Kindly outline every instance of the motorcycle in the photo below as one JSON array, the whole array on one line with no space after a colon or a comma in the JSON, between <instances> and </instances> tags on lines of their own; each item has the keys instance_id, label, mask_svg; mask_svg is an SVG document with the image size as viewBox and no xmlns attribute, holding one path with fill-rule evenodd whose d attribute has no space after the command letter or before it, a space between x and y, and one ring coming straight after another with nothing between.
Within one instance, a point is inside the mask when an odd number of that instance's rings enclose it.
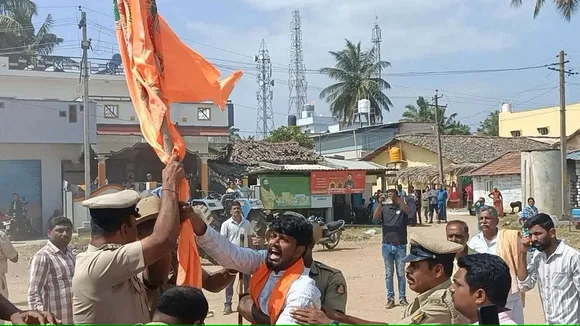
<instances>
[{"instance_id":1,"label":"motorcycle","mask_svg":"<svg viewBox=\"0 0 580 326\"><path fill-rule=\"evenodd\" d=\"M30 237L33 233L31 222L27 215L27 210L25 206L29 203L24 202L21 214L19 217L15 212L11 216L0 211L0 220L2 221L4 228L8 234L11 240L19 240L25 238ZM25 200L25 197L22 198Z\"/></svg>"},{"instance_id":2,"label":"motorcycle","mask_svg":"<svg viewBox=\"0 0 580 326\"><path fill-rule=\"evenodd\" d=\"M345 220L340 220L327 223L325 221L322 217L310 216L308 220L321 228L322 236L317 244L323 245L330 250L334 249L340 241L341 236L342 232L345 228ZM313 230L316 232L318 230Z\"/></svg>"}]
</instances>

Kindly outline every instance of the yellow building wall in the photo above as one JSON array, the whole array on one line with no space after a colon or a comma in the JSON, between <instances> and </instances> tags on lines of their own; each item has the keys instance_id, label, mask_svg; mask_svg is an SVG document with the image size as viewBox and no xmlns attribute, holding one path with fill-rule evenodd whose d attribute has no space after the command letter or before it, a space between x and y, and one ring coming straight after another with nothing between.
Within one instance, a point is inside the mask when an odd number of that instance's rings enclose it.
<instances>
[{"instance_id":1,"label":"yellow building wall","mask_svg":"<svg viewBox=\"0 0 580 326\"><path fill-rule=\"evenodd\" d=\"M509 113L510 112L500 112L499 117L499 136L506 137L512 137L511 131L520 131L521 136L534 137L542 136L547 137L559 137L560 133L560 121L559 106L553 107ZM569 136L580 128L580 103L568 104L566 107L566 134ZM547 126L548 130L548 135L541 135L536 128L542 128Z\"/></svg>"}]
</instances>

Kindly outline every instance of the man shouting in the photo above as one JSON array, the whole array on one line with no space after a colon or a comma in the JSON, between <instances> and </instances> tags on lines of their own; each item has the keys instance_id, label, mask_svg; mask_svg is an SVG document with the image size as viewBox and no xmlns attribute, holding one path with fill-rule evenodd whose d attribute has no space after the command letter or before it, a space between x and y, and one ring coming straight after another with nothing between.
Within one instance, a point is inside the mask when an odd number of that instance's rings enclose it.
<instances>
[{"instance_id":1,"label":"man shouting","mask_svg":"<svg viewBox=\"0 0 580 326\"><path fill-rule=\"evenodd\" d=\"M297 324L296 320L291 316L290 312L295 309L310 307L320 308L320 292L316 286L314 280L309 277L310 269L304 266L303 257L313 238L313 228L311 223L303 217L291 215L284 215L273 221L270 227L267 250L256 251L252 249L237 246L211 228L208 228L203 219L194 214L191 219L195 232L198 237L198 244L224 267L228 269L233 269L252 276L250 280L250 296L258 309L269 317L271 324Z\"/></svg>"}]
</instances>

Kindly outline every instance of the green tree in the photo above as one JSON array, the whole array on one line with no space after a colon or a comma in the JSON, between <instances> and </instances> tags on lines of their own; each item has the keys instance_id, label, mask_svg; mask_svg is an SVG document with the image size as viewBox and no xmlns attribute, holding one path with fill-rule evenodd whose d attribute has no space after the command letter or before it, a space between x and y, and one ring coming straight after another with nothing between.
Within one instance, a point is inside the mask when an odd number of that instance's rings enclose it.
<instances>
[{"instance_id":1,"label":"green tree","mask_svg":"<svg viewBox=\"0 0 580 326\"><path fill-rule=\"evenodd\" d=\"M401 118L400 121L403 122L434 123L435 121L435 107L427 102L424 97L418 97L415 105L410 104L406 106ZM463 124L456 120L457 112L447 116L445 107L440 106L437 111L437 115L439 119L438 123L441 129L440 129L443 134L452 135L467 135L471 134L469 126Z\"/></svg>"},{"instance_id":2,"label":"green tree","mask_svg":"<svg viewBox=\"0 0 580 326\"><path fill-rule=\"evenodd\" d=\"M496 110L488 115L485 120L481 121L479 126L477 130L478 133L482 135L495 136L499 136L499 123L498 118L499 114L499 110Z\"/></svg>"},{"instance_id":3,"label":"green tree","mask_svg":"<svg viewBox=\"0 0 580 326\"><path fill-rule=\"evenodd\" d=\"M266 138L266 141L271 142L277 142L296 141L302 146L310 149L314 149L314 142L312 138L308 137L308 135L300 131L299 127L293 126L282 126L272 131L270 136Z\"/></svg>"},{"instance_id":4,"label":"green tree","mask_svg":"<svg viewBox=\"0 0 580 326\"><path fill-rule=\"evenodd\" d=\"M378 54L374 48L367 51L361 50L361 43L355 44L346 39L346 44L344 49L340 51L329 51L336 62L334 67L329 67L320 69L321 73L338 82L321 90L320 98L326 100L330 105L331 114L344 124L350 124L354 119L355 108L358 106L358 100L364 99L368 99L376 116L382 118L382 110L388 111L392 104L390 100L383 90L390 89L389 83L383 79L378 77L379 71L390 67L390 63L386 61L376 62Z\"/></svg>"},{"instance_id":5,"label":"green tree","mask_svg":"<svg viewBox=\"0 0 580 326\"><path fill-rule=\"evenodd\" d=\"M54 25L54 20L50 14L46 17L44 21L38 29L33 25L33 19L38 15L36 3L30 0L0 0L0 54L8 55L11 54L34 55L47 55L51 53L57 45L63 42L63 39L51 32Z\"/></svg>"},{"instance_id":6,"label":"green tree","mask_svg":"<svg viewBox=\"0 0 580 326\"><path fill-rule=\"evenodd\" d=\"M240 140L241 138L239 134L240 128L230 127L228 132L229 134L229 140L231 141Z\"/></svg>"},{"instance_id":7,"label":"green tree","mask_svg":"<svg viewBox=\"0 0 580 326\"><path fill-rule=\"evenodd\" d=\"M562 17L568 21L570 21L573 14L575 14L580 8L580 1L576 0L551 0L559 12ZM538 16L542 8L545 3L545 0L536 0L534 11L534 19ZM524 0L511 0L511 6L516 8L521 6Z\"/></svg>"}]
</instances>

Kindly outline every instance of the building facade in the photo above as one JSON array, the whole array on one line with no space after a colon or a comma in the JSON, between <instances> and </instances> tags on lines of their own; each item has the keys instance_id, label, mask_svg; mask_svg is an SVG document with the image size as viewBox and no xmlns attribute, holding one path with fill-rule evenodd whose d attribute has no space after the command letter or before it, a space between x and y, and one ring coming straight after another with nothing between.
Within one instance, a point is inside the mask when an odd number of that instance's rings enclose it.
<instances>
[{"instance_id":1,"label":"building facade","mask_svg":"<svg viewBox=\"0 0 580 326\"><path fill-rule=\"evenodd\" d=\"M499 136L504 137L560 137L560 107L558 106L514 112L509 104L504 106L498 117L499 125ZM570 135L578 130L580 126L580 103L568 104L566 107L566 135Z\"/></svg>"}]
</instances>

